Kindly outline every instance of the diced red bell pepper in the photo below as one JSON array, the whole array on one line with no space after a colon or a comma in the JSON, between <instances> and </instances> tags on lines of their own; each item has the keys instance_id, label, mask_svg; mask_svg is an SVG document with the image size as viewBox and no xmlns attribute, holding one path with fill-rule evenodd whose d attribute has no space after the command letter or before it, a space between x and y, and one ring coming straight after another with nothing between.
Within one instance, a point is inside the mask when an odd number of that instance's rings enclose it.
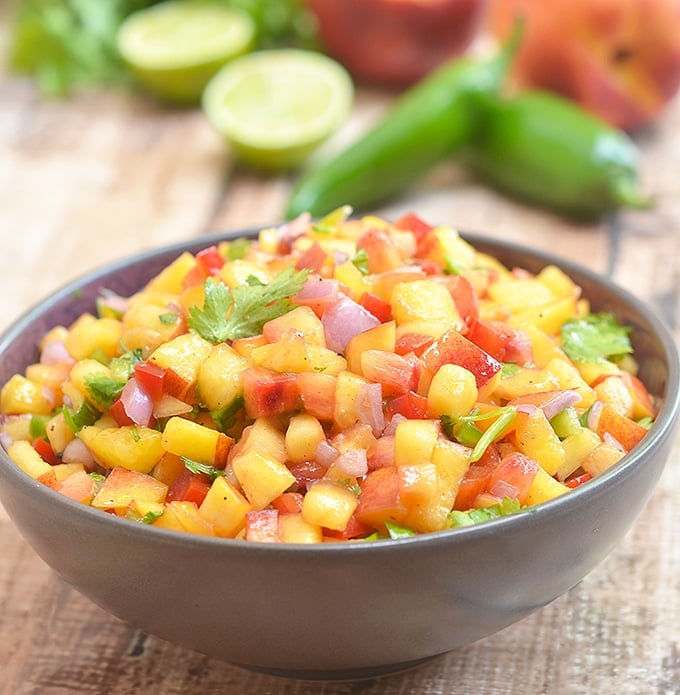
<instances>
[{"instance_id":1,"label":"diced red bell pepper","mask_svg":"<svg viewBox=\"0 0 680 695\"><path fill-rule=\"evenodd\" d=\"M138 382L144 389L152 400L156 402L160 400L164 392L164 387L167 370L150 361L141 361L134 365L135 376Z\"/></svg>"},{"instance_id":2,"label":"diced red bell pepper","mask_svg":"<svg viewBox=\"0 0 680 695\"><path fill-rule=\"evenodd\" d=\"M400 414L410 419L422 419L426 417L427 411L427 398L412 391L407 392L409 393L397 396L389 401L385 407L385 411L388 418L392 417L396 414Z\"/></svg>"},{"instance_id":3,"label":"diced red bell pepper","mask_svg":"<svg viewBox=\"0 0 680 695\"><path fill-rule=\"evenodd\" d=\"M166 499L167 502L174 501L186 501L195 503L198 507L203 502L210 488L210 483L207 475L193 473L185 468L179 475L169 488Z\"/></svg>"},{"instance_id":4,"label":"diced red bell pepper","mask_svg":"<svg viewBox=\"0 0 680 695\"><path fill-rule=\"evenodd\" d=\"M304 497L301 493L295 492L285 492L274 499L271 504L280 514L293 513L299 513L302 509L302 504Z\"/></svg>"},{"instance_id":5,"label":"diced red bell pepper","mask_svg":"<svg viewBox=\"0 0 680 695\"><path fill-rule=\"evenodd\" d=\"M412 212L408 212L401 217L394 223L394 226L400 229L410 231L413 233L417 240L422 239L427 233L433 229L433 226L423 220L416 214Z\"/></svg>"},{"instance_id":6,"label":"diced red bell pepper","mask_svg":"<svg viewBox=\"0 0 680 695\"><path fill-rule=\"evenodd\" d=\"M40 438L36 438L31 445L44 461L51 465L56 465L60 463L60 460L50 444L46 439Z\"/></svg>"},{"instance_id":7,"label":"diced red bell pepper","mask_svg":"<svg viewBox=\"0 0 680 695\"><path fill-rule=\"evenodd\" d=\"M367 537L373 530L371 527L359 521L354 514L349 519L345 529L340 531L331 529L324 528L324 536L341 540L346 540Z\"/></svg>"},{"instance_id":8,"label":"diced red bell pepper","mask_svg":"<svg viewBox=\"0 0 680 695\"><path fill-rule=\"evenodd\" d=\"M219 273L225 262L225 258L221 255L217 246L216 245L212 245L198 252L195 257L199 267L200 267L206 277L219 274Z\"/></svg>"},{"instance_id":9,"label":"diced red bell pepper","mask_svg":"<svg viewBox=\"0 0 680 695\"><path fill-rule=\"evenodd\" d=\"M506 325L500 321L473 319L468 324L468 331L465 335L469 340L500 362L509 362L521 365L533 363L533 348L529 336L524 332Z\"/></svg>"},{"instance_id":10,"label":"diced red bell pepper","mask_svg":"<svg viewBox=\"0 0 680 695\"><path fill-rule=\"evenodd\" d=\"M109 413L120 427L129 426L136 424L127 414L123 401L119 398L109 407Z\"/></svg>"}]
</instances>

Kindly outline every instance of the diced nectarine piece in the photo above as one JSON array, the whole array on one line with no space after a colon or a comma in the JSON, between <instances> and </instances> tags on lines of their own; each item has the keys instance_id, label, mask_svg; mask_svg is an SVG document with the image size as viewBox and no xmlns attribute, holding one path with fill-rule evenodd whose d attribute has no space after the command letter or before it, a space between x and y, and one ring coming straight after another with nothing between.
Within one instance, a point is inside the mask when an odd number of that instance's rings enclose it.
<instances>
[{"instance_id":1,"label":"diced nectarine piece","mask_svg":"<svg viewBox=\"0 0 680 695\"><path fill-rule=\"evenodd\" d=\"M161 458L164 452L161 440L163 435L156 430L142 426L106 427L86 426L79 432L79 437L90 450L98 462L104 467L113 469L118 466L143 473L149 473Z\"/></svg>"},{"instance_id":2,"label":"diced nectarine piece","mask_svg":"<svg viewBox=\"0 0 680 695\"><path fill-rule=\"evenodd\" d=\"M112 511L118 514L124 514L131 504L135 503L139 508L147 504L156 504L164 502L167 492L167 486L150 476L140 472L117 466L110 473L92 501L92 506L104 510Z\"/></svg>"},{"instance_id":3,"label":"diced nectarine piece","mask_svg":"<svg viewBox=\"0 0 680 695\"><path fill-rule=\"evenodd\" d=\"M214 480L205 498L199 508L199 516L212 524L218 536L234 538L245 526L246 512L253 510L247 499L227 481L225 477L220 476Z\"/></svg>"}]
</instances>

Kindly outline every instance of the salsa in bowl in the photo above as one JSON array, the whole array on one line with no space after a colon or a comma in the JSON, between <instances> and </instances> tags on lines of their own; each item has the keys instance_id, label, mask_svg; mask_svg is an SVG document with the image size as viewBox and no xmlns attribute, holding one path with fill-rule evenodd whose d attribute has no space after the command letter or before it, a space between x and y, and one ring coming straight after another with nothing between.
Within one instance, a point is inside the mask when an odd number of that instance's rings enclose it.
<instances>
[{"instance_id":1,"label":"salsa in bowl","mask_svg":"<svg viewBox=\"0 0 680 695\"><path fill-rule=\"evenodd\" d=\"M11 516L41 556L85 594L122 618L167 639L251 668L312 677L355 676L395 670L490 634L564 593L599 562L627 530L653 490L670 447L677 408L677 354L666 328L641 302L599 277L553 257L407 217L392 224L376 218L349 219L340 210L321 221L302 219L250 233L210 237L155 251L104 268L59 292L9 328L2 343L3 441L9 451L0 464L0 495Z\"/></svg>"}]
</instances>

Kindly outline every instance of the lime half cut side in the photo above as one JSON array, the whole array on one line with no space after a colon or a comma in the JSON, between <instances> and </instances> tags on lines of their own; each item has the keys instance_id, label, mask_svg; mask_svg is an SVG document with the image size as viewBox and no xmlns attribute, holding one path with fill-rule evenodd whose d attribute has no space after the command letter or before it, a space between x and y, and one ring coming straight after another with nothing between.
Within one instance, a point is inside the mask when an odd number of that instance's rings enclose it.
<instances>
[{"instance_id":1,"label":"lime half cut side","mask_svg":"<svg viewBox=\"0 0 680 695\"><path fill-rule=\"evenodd\" d=\"M186 104L198 104L205 85L224 64L252 49L255 41L256 29L253 19L246 12L209 0L169 0L132 13L122 24L117 35L117 47L123 59L142 84L150 91L164 100Z\"/></svg>"},{"instance_id":2,"label":"lime half cut side","mask_svg":"<svg viewBox=\"0 0 680 695\"><path fill-rule=\"evenodd\" d=\"M289 170L299 165L346 120L352 105L354 90L352 81L346 70L334 60L317 52L295 49L275 49L252 53L234 60L220 70L207 86L203 95L203 108L213 127L228 141L239 158L255 168L272 171Z\"/></svg>"}]
</instances>

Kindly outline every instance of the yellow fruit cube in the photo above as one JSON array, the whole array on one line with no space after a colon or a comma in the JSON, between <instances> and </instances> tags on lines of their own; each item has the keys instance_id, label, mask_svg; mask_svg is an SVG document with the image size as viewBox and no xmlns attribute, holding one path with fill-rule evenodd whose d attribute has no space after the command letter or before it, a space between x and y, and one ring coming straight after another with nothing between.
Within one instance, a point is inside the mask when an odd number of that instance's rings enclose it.
<instances>
[{"instance_id":1,"label":"yellow fruit cube","mask_svg":"<svg viewBox=\"0 0 680 695\"><path fill-rule=\"evenodd\" d=\"M149 357L149 361L154 363L163 368L171 368L178 377L178 382L170 394L181 399L193 395L193 390L196 386L202 362L207 358L213 348L212 344L192 332L181 335L158 347Z\"/></svg>"},{"instance_id":2,"label":"yellow fruit cube","mask_svg":"<svg viewBox=\"0 0 680 695\"><path fill-rule=\"evenodd\" d=\"M586 457L599 445L601 441L599 435L595 432L587 428L582 428L579 431L569 435L561 442L564 452L564 461L555 472L556 477L561 481L563 481L581 466Z\"/></svg>"},{"instance_id":3,"label":"yellow fruit cube","mask_svg":"<svg viewBox=\"0 0 680 695\"><path fill-rule=\"evenodd\" d=\"M517 309L516 313L508 320L508 325L518 328L526 329L527 326L534 326L551 336L558 336L562 325L569 319L576 315L576 300L572 296L549 301L543 304L529 305L523 309Z\"/></svg>"},{"instance_id":4,"label":"yellow fruit cube","mask_svg":"<svg viewBox=\"0 0 680 695\"><path fill-rule=\"evenodd\" d=\"M219 410L233 403L235 399L242 397L243 389L241 374L248 365L248 361L224 342L213 346L199 367L197 378L198 393L201 401L209 410Z\"/></svg>"},{"instance_id":5,"label":"yellow fruit cube","mask_svg":"<svg viewBox=\"0 0 680 695\"><path fill-rule=\"evenodd\" d=\"M328 480L321 479L311 486L304 498L301 511L303 520L308 523L339 531L343 531L358 504L358 497L345 486Z\"/></svg>"},{"instance_id":6,"label":"yellow fruit cube","mask_svg":"<svg viewBox=\"0 0 680 695\"><path fill-rule=\"evenodd\" d=\"M31 380L19 374L15 374L4 384L0 393L0 411L4 414L48 414L52 412L55 406L55 397L39 383Z\"/></svg>"},{"instance_id":7,"label":"yellow fruit cube","mask_svg":"<svg viewBox=\"0 0 680 695\"><path fill-rule=\"evenodd\" d=\"M552 359L561 359L568 362L567 357L555 341L553 337L549 336L537 327L532 325L528 325L523 328L531 341L535 367L540 369L544 368Z\"/></svg>"},{"instance_id":8,"label":"yellow fruit cube","mask_svg":"<svg viewBox=\"0 0 680 695\"><path fill-rule=\"evenodd\" d=\"M110 358L119 353L122 334L122 322L112 318L106 318L96 319L88 314L75 322L64 340L64 344L69 353L76 359L80 360L89 357L98 352L102 353L105 357Z\"/></svg>"},{"instance_id":9,"label":"yellow fruit cube","mask_svg":"<svg viewBox=\"0 0 680 695\"><path fill-rule=\"evenodd\" d=\"M314 460L318 446L321 442L326 440L325 433L321 424L317 418L307 413L302 413L291 417L285 436L286 451L288 460L295 463Z\"/></svg>"},{"instance_id":10,"label":"yellow fruit cube","mask_svg":"<svg viewBox=\"0 0 680 695\"><path fill-rule=\"evenodd\" d=\"M359 390L363 384L369 383L366 380L350 371L341 371L337 376L335 394L334 413L333 418L336 425L339 429L345 429L356 423L359 419L357 408Z\"/></svg>"},{"instance_id":11,"label":"yellow fruit cube","mask_svg":"<svg viewBox=\"0 0 680 695\"><path fill-rule=\"evenodd\" d=\"M396 341L396 323L393 321L389 321L357 334L351 338L345 349L345 356L347 360L347 368L354 373L361 375L361 356L364 351L370 349L376 349L394 353Z\"/></svg>"},{"instance_id":12,"label":"yellow fruit cube","mask_svg":"<svg viewBox=\"0 0 680 695\"><path fill-rule=\"evenodd\" d=\"M81 429L78 436L89 449L100 464L107 468L121 467L143 473L149 473L158 462L164 453L161 440L162 434L156 430L142 426L107 427L87 426Z\"/></svg>"},{"instance_id":13,"label":"yellow fruit cube","mask_svg":"<svg viewBox=\"0 0 680 695\"><path fill-rule=\"evenodd\" d=\"M269 343L275 342L291 330L303 335L306 343L326 347L325 334L322 322L309 306L299 306L284 314L269 321L263 326L263 334Z\"/></svg>"},{"instance_id":14,"label":"yellow fruit cube","mask_svg":"<svg viewBox=\"0 0 680 695\"><path fill-rule=\"evenodd\" d=\"M439 424L433 420L412 419L399 421L395 431L395 466L415 465L430 461L439 435Z\"/></svg>"},{"instance_id":15,"label":"yellow fruit cube","mask_svg":"<svg viewBox=\"0 0 680 695\"><path fill-rule=\"evenodd\" d=\"M295 481L295 477L283 463L266 455L257 449L252 448L234 457L231 463L235 475L253 509L263 509L273 500L287 490Z\"/></svg>"},{"instance_id":16,"label":"yellow fruit cube","mask_svg":"<svg viewBox=\"0 0 680 695\"><path fill-rule=\"evenodd\" d=\"M279 516L279 531L281 541L287 543L319 543L323 541L323 535L321 525L306 522L301 513L290 513Z\"/></svg>"},{"instance_id":17,"label":"yellow fruit cube","mask_svg":"<svg viewBox=\"0 0 680 695\"><path fill-rule=\"evenodd\" d=\"M196 268L197 262L194 256L188 252L184 252L167 266L147 284L146 289L152 291L161 291L178 294L183 290L183 281L189 272Z\"/></svg>"},{"instance_id":18,"label":"yellow fruit cube","mask_svg":"<svg viewBox=\"0 0 680 695\"><path fill-rule=\"evenodd\" d=\"M397 325L412 321L443 322L452 327L462 326L463 323L450 293L445 286L432 280L417 280L399 284L393 289L391 298L392 312Z\"/></svg>"},{"instance_id":19,"label":"yellow fruit cube","mask_svg":"<svg viewBox=\"0 0 680 695\"><path fill-rule=\"evenodd\" d=\"M592 451L591 450L581 464L583 469L595 477L605 471L619 461L626 453L616 446L601 441Z\"/></svg>"},{"instance_id":20,"label":"yellow fruit cube","mask_svg":"<svg viewBox=\"0 0 680 695\"><path fill-rule=\"evenodd\" d=\"M214 536L215 532L213 524L203 518L199 513L196 503L185 501L173 501L166 504L163 514L154 521L152 525L162 528L201 535Z\"/></svg>"},{"instance_id":21,"label":"yellow fruit cube","mask_svg":"<svg viewBox=\"0 0 680 695\"><path fill-rule=\"evenodd\" d=\"M559 388L559 382L556 376L544 369L539 369L524 367L520 367L516 372L506 376L501 372L497 373L502 376L495 386L493 393L495 397L506 401L538 392L549 391L555 390Z\"/></svg>"},{"instance_id":22,"label":"yellow fruit cube","mask_svg":"<svg viewBox=\"0 0 680 695\"><path fill-rule=\"evenodd\" d=\"M551 476L555 474L564 463L565 457L564 449L560 440L540 408L537 408L529 414L518 411L516 418L516 428L515 433L517 446L520 451L539 463L542 468Z\"/></svg>"},{"instance_id":23,"label":"yellow fruit cube","mask_svg":"<svg viewBox=\"0 0 680 695\"><path fill-rule=\"evenodd\" d=\"M548 265L541 270L535 278L541 282L549 288L555 297L561 298L570 297L577 297L579 290L571 278L559 268L554 265Z\"/></svg>"},{"instance_id":24,"label":"yellow fruit cube","mask_svg":"<svg viewBox=\"0 0 680 695\"><path fill-rule=\"evenodd\" d=\"M246 498L227 481L225 477L220 476L214 480L198 511L200 517L213 525L216 535L224 537L235 537L245 526L246 513L252 509Z\"/></svg>"},{"instance_id":25,"label":"yellow fruit cube","mask_svg":"<svg viewBox=\"0 0 680 695\"><path fill-rule=\"evenodd\" d=\"M163 450L177 456L183 456L198 462L223 468L226 463L229 450L233 444L234 440L223 433L182 417L176 416L168 420L162 434L162 444Z\"/></svg>"},{"instance_id":26,"label":"yellow fruit cube","mask_svg":"<svg viewBox=\"0 0 680 695\"><path fill-rule=\"evenodd\" d=\"M52 468L48 463L44 461L30 443L25 440L19 440L11 443L7 450L8 456L17 466L31 477L37 479L41 476L50 472Z\"/></svg>"},{"instance_id":27,"label":"yellow fruit cube","mask_svg":"<svg viewBox=\"0 0 680 695\"><path fill-rule=\"evenodd\" d=\"M256 419L253 424L248 426L243 430L242 437L236 445L232 455L237 455L252 449L259 451L266 456L282 463L286 461L286 454L285 435L273 422L266 418L262 417Z\"/></svg>"},{"instance_id":28,"label":"yellow fruit cube","mask_svg":"<svg viewBox=\"0 0 680 695\"><path fill-rule=\"evenodd\" d=\"M580 395L581 399L577 404L578 408L587 409L593 404L597 397L596 392L584 380L575 365L562 359L556 358L549 361L545 368L545 370L556 377L559 383L560 389L573 389Z\"/></svg>"},{"instance_id":29,"label":"yellow fruit cube","mask_svg":"<svg viewBox=\"0 0 680 695\"><path fill-rule=\"evenodd\" d=\"M346 261L334 267L333 278L337 280L350 289L352 298L357 302L364 292L370 292L372 288L369 278L361 272L351 260Z\"/></svg>"},{"instance_id":30,"label":"yellow fruit cube","mask_svg":"<svg viewBox=\"0 0 680 695\"><path fill-rule=\"evenodd\" d=\"M473 373L461 366L447 363L441 366L433 376L427 395L427 412L429 417L436 418L446 415L453 418L457 418L468 414L477 401L479 396L476 379Z\"/></svg>"},{"instance_id":31,"label":"yellow fruit cube","mask_svg":"<svg viewBox=\"0 0 680 695\"><path fill-rule=\"evenodd\" d=\"M539 468L535 476L527 496L527 504L532 505L551 500L569 491L568 487L555 479L542 468Z\"/></svg>"}]
</instances>

